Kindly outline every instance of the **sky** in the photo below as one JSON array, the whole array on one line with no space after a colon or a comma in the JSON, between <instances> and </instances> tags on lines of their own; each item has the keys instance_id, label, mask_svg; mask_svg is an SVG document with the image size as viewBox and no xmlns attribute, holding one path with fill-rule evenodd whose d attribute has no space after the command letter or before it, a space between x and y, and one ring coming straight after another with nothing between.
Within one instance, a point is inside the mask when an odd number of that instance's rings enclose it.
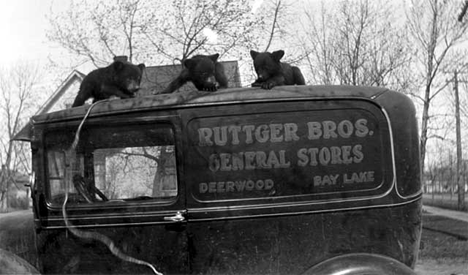
<instances>
[{"instance_id":1,"label":"sky","mask_svg":"<svg viewBox=\"0 0 468 275\"><path fill-rule=\"evenodd\" d=\"M59 59L63 60L67 58L67 53L62 49L48 41L46 35L49 24L47 17L52 7L54 11L66 9L71 0L2 0L2 5L0 9L0 36L2 39L0 46L0 69L9 67L17 62L23 61L30 62L37 62L43 65L47 64L48 56L53 56L54 60ZM264 0L252 0L252 11L255 12L261 5ZM321 0L303 0L305 3L310 4L316 2L318 6ZM44 85L51 91L55 90L50 88L51 86L46 79ZM210 30L205 30L207 36L210 36ZM397 2L403 0L393 0ZM294 2L297 0L290 0Z\"/></svg>"},{"instance_id":2,"label":"sky","mask_svg":"<svg viewBox=\"0 0 468 275\"><path fill-rule=\"evenodd\" d=\"M18 61L37 62L42 63L46 61L49 55L58 55L64 53L56 45L52 45L47 39L46 34L48 27L47 15L50 13L50 9L65 9L69 4L71 0L13 0L11 1L4 0L0 9L0 36L4 42L0 44L0 67L8 67ZM264 0L253 0L253 10L256 10Z\"/></svg>"},{"instance_id":3,"label":"sky","mask_svg":"<svg viewBox=\"0 0 468 275\"><path fill-rule=\"evenodd\" d=\"M53 46L47 41L46 34L48 23L46 16L49 12L51 7L57 8L66 7L70 1L66 0L19 0L9 1L3 0L2 6L0 10L0 36L2 40L0 47L1 60L0 67L8 67L16 62L20 61L41 62L47 60L47 56L56 51L58 52L58 48Z\"/></svg>"}]
</instances>

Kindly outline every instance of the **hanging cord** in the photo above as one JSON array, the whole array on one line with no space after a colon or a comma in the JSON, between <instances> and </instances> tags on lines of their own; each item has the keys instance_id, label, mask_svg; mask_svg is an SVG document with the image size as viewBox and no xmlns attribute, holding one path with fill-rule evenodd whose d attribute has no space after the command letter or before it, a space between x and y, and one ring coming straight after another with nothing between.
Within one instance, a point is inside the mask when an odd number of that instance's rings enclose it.
<instances>
[{"instance_id":1,"label":"hanging cord","mask_svg":"<svg viewBox=\"0 0 468 275\"><path fill-rule=\"evenodd\" d=\"M159 275L164 275L157 271L155 267L151 264L147 262L137 259L125 254L118 248L110 238L102 234L96 232L86 231L80 230L69 222L66 211L66 205L68 200L69 190L70 183L72 179L72 175L65 168L66 174L65 176L66 180L66 187L65 198L62 207L62 212L65 224L69 231L70 231L76 236L82 238L95 240L104 243L108 247L112 254L124 261L147 266L152 270L154 274ZM95 106L101 102L106 102L104 101L99 101L92 104L85 115L79 126L75 135L75 138L70 149L68 150L67 154L67 158L72 161L67 165L71 165L73 167L75 160L76 152L76 148L78 144L80 132L83 125L85 121L89 115L94 106Z\"/></svg>"}]
</instances>

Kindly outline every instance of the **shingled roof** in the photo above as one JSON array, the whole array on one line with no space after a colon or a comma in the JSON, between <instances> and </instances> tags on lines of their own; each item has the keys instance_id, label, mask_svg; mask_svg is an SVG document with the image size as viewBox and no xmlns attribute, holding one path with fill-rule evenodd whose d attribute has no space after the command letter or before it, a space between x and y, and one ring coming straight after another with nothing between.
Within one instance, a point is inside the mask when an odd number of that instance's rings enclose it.
<instances>
[{"instance_id":1,"label":"shingled roof","mask_svg":"<svg viewBox=\"0 0 468 275\"><path fill-rule=\"evenodd\" d=\"M74 69L52 95L38 110L35 115L43 114L63 109L70 108L79 89L81 83L86 75ZM145 69L140 86L140 90L136 95L137 97L150 95L160 93L172 80L178 76L182 69L182 65L163 65L161 66L149 66ZM238 65L238 61L222 61L219 63L223 64L228 81L228 87L241 87L241 83ZM28 123L14 136L13 140L22 140L29 141L31 135L32 125ZM188 83L175 92L184 92L196 89L192 83ZM113 60L127 60L126 56L118 56Z\"/></svg>"},{"instance_id":2,"label":"shingled roof","mask_svg":"<svg viewBox=\"0 0 468 275\"><path fill-rule=\"evenodd\" d=\"M168 86L171 81L178 76L182 69L182 65L165 65L161 66L154 66L146 67L141 83L141 90L137 94L137 96L146 96L159 93ZM223 64L228 81L228 87L232 88L235 87L241 87L241 83L238 65L238 61L222 61L221 64ZM176 92L184 92L196 89L192 83L188 83L182 87Z\"/></svg>"}]
</instances>

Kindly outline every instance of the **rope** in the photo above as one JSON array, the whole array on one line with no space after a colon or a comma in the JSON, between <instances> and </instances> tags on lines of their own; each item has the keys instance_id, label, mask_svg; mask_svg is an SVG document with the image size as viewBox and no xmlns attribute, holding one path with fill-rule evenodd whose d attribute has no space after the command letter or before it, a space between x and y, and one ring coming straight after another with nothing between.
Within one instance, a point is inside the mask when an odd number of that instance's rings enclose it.
<instances>
[{"instance_id":1,"label":"rope","mask_svg":"<svg viewBox=\"0 0 468 275\"><path fill-rule=\"evenodd\" d=\"M114 243L110 238L104 235L97 232L91 232L80 230L75 226L70 223L67 217L66 209L66 205L68 200L69 191L69 187L72 175L68 175L67 168L65 174L66 182L65 181L66 187L65 198L62 207L62 212L65 224L69 231L79 238L90 239L104 243L106 245L113 255L124 261L147 266L152 270L154 274L159 275L164 275L157 271L155 267L151 264L147 262L134 258L122 252ZM76 148L78 144L79 140L79 136L82 127L85 121L89 115L92 109L99 103L104 101L97 101L91 105L81 122L79 126L75 135L75 138L70 148L67 153L70 155L66 157L74 162L76 153ZM73 163L69 163L70 166Z\"/></svg>"}]
</instances>

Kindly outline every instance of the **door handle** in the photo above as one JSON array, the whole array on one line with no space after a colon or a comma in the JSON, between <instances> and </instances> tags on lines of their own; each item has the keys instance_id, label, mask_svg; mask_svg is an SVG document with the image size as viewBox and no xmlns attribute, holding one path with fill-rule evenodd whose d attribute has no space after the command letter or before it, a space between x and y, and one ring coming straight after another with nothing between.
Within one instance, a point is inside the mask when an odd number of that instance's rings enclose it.
<instances>
[{"instance_id":1,"label":"door handle","mask_svg":"<svg viewBox=\"0 0 468 275\"><path fill-rule=\"evenodd\" d=\"M166 221L181 222L185 220L185 218L182 213L183 212L178 211L174 216L164 217L165 222Z\"/></svg>"}]
</instances>

